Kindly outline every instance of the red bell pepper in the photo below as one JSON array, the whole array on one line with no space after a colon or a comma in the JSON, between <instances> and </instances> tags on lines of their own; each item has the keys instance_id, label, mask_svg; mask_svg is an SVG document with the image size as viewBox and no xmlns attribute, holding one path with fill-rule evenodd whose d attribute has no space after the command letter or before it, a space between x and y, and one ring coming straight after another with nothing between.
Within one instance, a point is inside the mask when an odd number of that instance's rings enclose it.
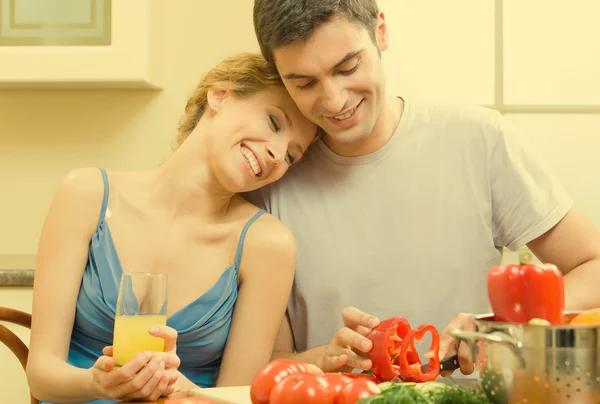
<instances>
[{"instance_id":1,"label":"red bell pepper","mask_svg":"<svg viewBox=\"0 0 600 404\"><path fill-rule=\"evenodd\" d=\"M400 374L399 360L401 353L401 348L403 340L411 328L409 323L404 317L394 317L381 321L378 326L372 329L366 337L371 340L373 345L371 350L366 354L372 362L372 374L380 381L390 381ZM414 350L414 346L410 346L405 351L406 360L411 364L419 360L417 352Z\"/></svg>"},{"instance_id":2,"label":"red bell pepper","mask_svg":"<svg viewBox=\"0 0 600 404\"><path fill-rule=\"evenodd\" d=\"M440 339L438 331L433 325L427 324L423 324L417 328L409 331L406 335L402 343L400 353L400 378L406 382L422 382L431 381L437 378L440 372L440 368L439 349ZM409 353L415 353L414 341L421 341L428 331L431 335L431 342L429 350L424 356L429 358L427 373L422 373L421 366L421 362L417 354L417 361L412 363L409 360Z\"/></svg>"},{"instance_id":3,"label":"red bell pepper","mask_svg":"<svg viewBox=\"0 0 600 404\"><path fill-rule=\"evenodd\" d=\"M523 265L511 265L495 267L488 273L488 296L496 321L516 323L527 323L534 318L546 320L552 324L562 324L564 307L564 279L562 274L556 266L550 264L542 265L531 264Z\"/></svg>"}]
</instances>

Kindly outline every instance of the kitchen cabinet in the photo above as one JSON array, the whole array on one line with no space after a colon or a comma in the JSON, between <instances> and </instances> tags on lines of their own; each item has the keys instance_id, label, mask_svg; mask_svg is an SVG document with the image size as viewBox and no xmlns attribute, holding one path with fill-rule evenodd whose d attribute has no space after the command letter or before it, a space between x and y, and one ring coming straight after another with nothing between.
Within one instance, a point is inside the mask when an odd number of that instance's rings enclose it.
<instances>
[{"instance_id":1,"label":"kitchen cabinet","mask_svg":"<svg viewBox=\"0 0 600 404\"><path fill-rule=\"evenodd\" d=\"M157 26L160 21L156 7L158 3L154 0L0 0L0 88L44 88L63 89L67 88L86 89L107 88L136 89L160 89L160 57L156 43L160 41L160 31Z\"/></svg>"}]
</instances>

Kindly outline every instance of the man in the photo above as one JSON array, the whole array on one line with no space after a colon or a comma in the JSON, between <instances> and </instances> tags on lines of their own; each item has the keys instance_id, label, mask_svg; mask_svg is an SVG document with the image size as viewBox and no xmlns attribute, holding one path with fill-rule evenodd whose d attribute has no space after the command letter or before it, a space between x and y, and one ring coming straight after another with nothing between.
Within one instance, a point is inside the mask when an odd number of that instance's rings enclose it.
<instances>
[{"instance_id":1,"label":"man","mask_svg":"<svg viewBox=\"0 0 600 404\"><path fill-rule=\"evenodd\" d=\"M367 370L373 365L365 356L372 346L363 335L381 319L398 315L406 317L413 327L431 322L442 332L441 357L455 354L459 345L444 330L469 326L468 315L456 312L488 312L487 271L500 263L502 247L517 248L526 244L542 261L555 263L565 274L566 304L569 309L600 307L600 296L595 290L600 281L600 234L576 207L541 159L498 112L480 107L451 107L419 105L387 92L381 57L389 43L385 17L374 0L254 0L254 23L262 54L278 69L289 92L304 115L324 130L324 136L282 180L247 197L265 208L293 229L298 245L296 277L288 309L289 322L282 325L279 348L274 356L290 356L331 371L347 366ZM462 373L469 374L474 370L466 349L458 349Z\"/></svg>"}]
</instances>

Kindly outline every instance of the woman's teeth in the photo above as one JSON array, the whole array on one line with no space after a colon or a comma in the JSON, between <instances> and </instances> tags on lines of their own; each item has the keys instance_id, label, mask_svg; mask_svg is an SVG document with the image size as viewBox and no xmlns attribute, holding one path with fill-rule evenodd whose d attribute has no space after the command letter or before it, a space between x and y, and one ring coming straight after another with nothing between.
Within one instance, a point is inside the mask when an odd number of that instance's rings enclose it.
<instances>
[{"instance_id":1,"label":"woman's teeth","mask_svg":"<svg viewBox=\"0 0 600 404\"><path fill-rule=\"evenodd\" d=\"M254 154L248 149L241 145L241 149L242 153L249 163L255 175L259 175L262 171Z\"/></svg>"},{"instance_id":2,"label":"woman's teeth","mask_svg":"<svg viewBox=\"0 0 600 404\"><path fill-rule=\"evenodd\" d=\"M349 118L354 113L355 109L352 110L343 115L338 116L334 117L335 119L339 120L343 120Z\"/></svg>"}]
</instances>

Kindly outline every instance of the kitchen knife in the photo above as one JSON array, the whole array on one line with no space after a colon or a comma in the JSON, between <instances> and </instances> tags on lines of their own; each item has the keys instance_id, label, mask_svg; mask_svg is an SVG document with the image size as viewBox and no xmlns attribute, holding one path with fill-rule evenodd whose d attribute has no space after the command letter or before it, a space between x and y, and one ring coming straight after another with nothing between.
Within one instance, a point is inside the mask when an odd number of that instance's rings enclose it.
<instances>
[{"instance_id":1,"label":"kitchen knife","mask_svg":"<svg viewBox=\"0 0 600 404\"><path fill-rule=\"evenodd\" d=\"M444 359L440 362L440 372L445 371L450 371L455 370L460 368L457 355L454 355ZM423 364L421 367L421 372L425 374L428 370L428 364Z\"/></svg>"}]
</instances>

